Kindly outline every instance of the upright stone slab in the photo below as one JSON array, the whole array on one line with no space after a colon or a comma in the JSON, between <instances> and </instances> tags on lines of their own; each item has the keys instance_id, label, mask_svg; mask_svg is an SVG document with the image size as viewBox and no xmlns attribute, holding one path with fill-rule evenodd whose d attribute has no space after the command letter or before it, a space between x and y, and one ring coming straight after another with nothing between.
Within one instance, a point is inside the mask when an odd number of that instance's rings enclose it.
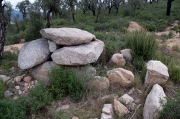
<instances>
[{"instance_id":1,"label":"upright stone slab","mask_svg":"<svg viewBox=\"0 0 180 119\"><path fill-rule=\"evenodd\" d=\"M75 46L64 47L53 52L52 56L51 54L52 59L56 64L67 65L72 65L70 66L77 65L84 65L96 62L98 59L100 55L103 51L104 47L104 43L103 42L99 40L97 40L90 42L91 43Z\"/></svg>"},{"instance_id":2,"label":"upright stone slab","mask_svg":"<svg viewBox=\"0 0 180 119\"><path fill-rule=\"evenodd\" d=\"M145 85L147 86L151 85L149 86L153 86L155 84L165 84L167 81L169 76L168 72L168 68L162 63L159 61L154 60L150 60L147 64L147 70L145 80Z\"/></svg>"},{"instance_id":3,"label":"upright stone slab","mask_svg":"<svg viewBox=\"0 0 180 119\"><path fill-rule=\"evenodd\" d=\"M47 29L42 29L40 32L44 38L46 38L53 41L58 45L68 45L68 46L84 44L88 43L93 40L96 40L96 37L92 34L86 31L80 29L74 28L45 28Z\"/></svg>"},{"instance_id":4,"label":"upright stone slab","mask_svg":"<svg viewBox=\"0 0 180 119\"><path fill-rule=\"evenodd\" d=\"M155 84L150 92L147 97L144 105L143 112L143 119L158 119L159 117L159 113L157 112L163 109L163 108L162 104L167 102L165 93L164 93L163 89L160 85L156 84Z\"/></svg>"},{"instance_id":5,"label":"upright stone slab","mask_svg":"<svg viewBox=\"0 0 180 119\"><path fill-rule=\"evenodd\" d=\"M50 53L49 48L48 42L47 40L42 38L43 39L38 39L24 44L20 50L19 54L18 55L18 66L22 69L28 69L33 67L37 65L42 63L47 60Z\"/></svg>"}]
</instances>

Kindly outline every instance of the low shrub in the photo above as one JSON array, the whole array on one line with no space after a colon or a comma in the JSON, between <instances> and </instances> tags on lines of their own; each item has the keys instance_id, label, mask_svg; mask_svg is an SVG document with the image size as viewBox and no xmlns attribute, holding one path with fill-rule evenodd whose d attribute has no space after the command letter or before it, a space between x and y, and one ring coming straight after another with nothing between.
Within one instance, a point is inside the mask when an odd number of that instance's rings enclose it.
<instances>
[{"instance_id":1,"label":"low shrub","mask_svg":"<svg viewBox=\"0 0 180 119\"><path fill-rule=\"evenodd\" d=\"M165 104L163 104L163 108L164 106L163 110L159 111L160 117L160 119L179 119L180 117L180 104L179 106L180 100L180 92L177 92L176 94L176 98L174 99L168 98L168 102Z\"/></svg>"},{"instance_id":2,"label":"low shrub","mask_svg":"<svg viewBox=\"0 0 180 119\"><path fill-rule=\"evenodd\" d=\"M157 47L157 43L155 37L156 36L152 34L148 34L144 31L136 31L131 33L127 33L121 38L125 40L123 41L126 41L127 45L127 47L131 49L133 57L138 56L140 56L144 59L142 60L147 60L151 58L152 58L153 54L154 54L155 50Z\"/></svg>"},{"instance_id":3,"label":"low shrub","mask_svg":"<svg viewBox=\"0 0 180 119\"><path fill-rule=\"evenodd\" d=\"M11 101L13 100L0 100L0 119L24 119L26 118L26 114L28 107L27 109L27 104L23 103L25 102L24 99L26 98L20 98L22 99L15 100Z\"/></svg>"},{"instance_id":4,"label":"low shrub","mask_svg":"<svg viewBox=\"0 0 180 119\"><path fill-rule=\"evenodd\" d=\"M0 98L1 100L4 96L4 93L6 88L5 84L2 80L1 78L0 81Z\"/></svg>"},{"instance_id":5,"label":"low shrub","mask_svg":"<svg viewBox=\"0 0 180 119\"><path fill-rule=\"evenodd\" d=\"M177 64L177 62L171 61L171 63L169 63L168 68L169 75L169 79L175 82L180 81L180 68Z\"/></svg>"},{"instance_id":6,"label":"low shrub","mask_svg":"<svg viewBox=\"0 0 180 119\"><path fill-rule=\"evenodd\" d=\"M17 61L18 57L17 54L13 53L9 51L5 51L3 54L3 59L6 60L12 60L10 61L14 60L12 61Z\"/></svg>"},{"instance_id":7,"label":"low shrub","mask_svg":"<svg viewBox=\"0 0 180 119\"><path fill-rule=\"evenodd\" d=\"M174 45L172 48L173 51L180 52L180 47L178 45Z\"/></svg>"},{"instance_id":8,"label":"low shrub","mask_svg":"<svg viewBox=\"0 0 180 119\"><path fill-rule=\"evenodd\" d=\"M51 102L53 98L52 99L52 94L46 89L44 87L44 82L40 82L32 89L31 89L30 93L27 98L28 99L27 102L30 108L31 113L38 113L40 110L41 109L45 107Z\"/></svg>"},{"instance_id":9,"label":"low shrub","mask_svg":"<svg viewBox=\"0 0 180 119\"><path fill-rule=\"evenodd\" d=\"M134 56L133 60L133 64L136 68L138 70L142 71L143 69L144 66L145 68L145 64L142 56Z\"/></svg>"},{"instance_id":10,"label":"low shrub","mask_svg":"<svg viewBox=\"0 0 180 119\"><path fill-rule=\"evenodd\" d=\"M74 72L76 71L69 71L64 69L66 68L62 67L58 67L60 68L51 68L53 69L49 72L50 82L49 90L52 94L55 99L57 99L64 96L70 95L70 96L73 100L77 101L81 99L84 93L84 89L80 79L78 79L78 77L76 73Z\"/></svg>"}]
</instances>

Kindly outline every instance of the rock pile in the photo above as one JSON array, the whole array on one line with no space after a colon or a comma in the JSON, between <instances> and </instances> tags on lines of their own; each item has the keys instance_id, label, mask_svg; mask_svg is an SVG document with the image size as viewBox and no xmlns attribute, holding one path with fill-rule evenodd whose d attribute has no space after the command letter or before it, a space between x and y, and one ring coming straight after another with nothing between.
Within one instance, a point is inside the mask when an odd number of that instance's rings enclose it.
<instances>
[{"instance_id":1,"label":"rock pile","mask_svg":"<svg viewBox=\"0 0 180 119\"><path fill-rule=\"evenodd\" d=\"M49 28L45 29L42 29L40 32L44 38L38 39L27 43L23 45L23 46L20 50L18 57L18 66L22 69L28 69L32 68L32 70L31 74L36 78L41 78L46 79L47 77L47 71L53 66L63 65L74 66L84 65L96 62L103 51L104 47L104 43L101 41L96 39L96 37L92 34L86 31L81 30L76 28Z\"/></svg>"}]
</instances>

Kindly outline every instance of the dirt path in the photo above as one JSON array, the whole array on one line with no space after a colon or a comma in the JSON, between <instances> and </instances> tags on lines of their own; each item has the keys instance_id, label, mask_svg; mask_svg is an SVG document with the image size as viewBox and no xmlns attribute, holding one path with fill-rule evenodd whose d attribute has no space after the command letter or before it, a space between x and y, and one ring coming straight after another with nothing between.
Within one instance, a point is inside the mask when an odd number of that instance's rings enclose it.
<instances>
[{"instance_id":1,"label":"dirt path","mask_svg":"<svg viewBox=\"0 0 180 119\"><path fill-rule=\"evenodd\" d=\"M19 43L21 44L17 44L6 46L4 47L4 51L8 51L16 53L18 53L18 52L20 49L24 44L25 43Z\"/></svg>"}]
</instances>

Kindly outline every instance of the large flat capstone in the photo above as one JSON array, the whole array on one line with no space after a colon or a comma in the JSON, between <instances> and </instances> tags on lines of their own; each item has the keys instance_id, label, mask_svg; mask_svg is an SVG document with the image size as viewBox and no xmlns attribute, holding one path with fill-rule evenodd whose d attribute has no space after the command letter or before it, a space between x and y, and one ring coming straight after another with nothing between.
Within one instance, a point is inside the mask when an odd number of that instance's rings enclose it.
<instances>
[{"instance_id":1,"label":"large flat capstone","mask_svg":"<svg viewBox=\"0 0 180 119\"><path fill-rule=\"evenodd\" d=\"M86 31L80 29L74 28L48 28L40 30L40 32L44 38L46 38L53 41L58 45L77 45L89 43L91 41L96 39L96 37L92 34Z\"/></svg>"}]
</instances>

